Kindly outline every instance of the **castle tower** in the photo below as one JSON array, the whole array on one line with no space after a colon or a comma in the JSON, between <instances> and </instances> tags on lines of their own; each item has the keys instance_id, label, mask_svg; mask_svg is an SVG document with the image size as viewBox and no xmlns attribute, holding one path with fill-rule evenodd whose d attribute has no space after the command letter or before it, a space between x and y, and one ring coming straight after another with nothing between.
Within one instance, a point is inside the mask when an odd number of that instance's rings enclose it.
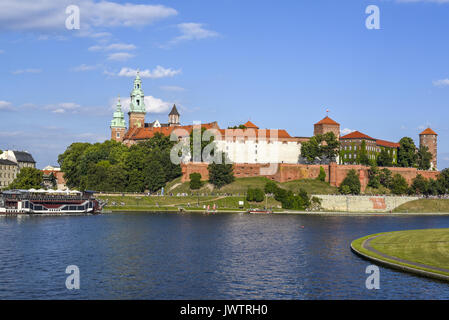
<instances>
[{"instance_id":1,"label":"castle tower","mask_svg":"<svg viewBox=\"0 0 449 320\"><path fill-rule=\"evenodd\" d=\"M144 102L144 93L141 86L142 82L139 75L139 71L137 71L136 77L134 81L134 86L130 96L131 96L130 109L128 114L129 116L129 129L136 128L144 128L146 109Z\"/></svg>"},{"instance_id":2,"label":"castle tower","mask_svg":"<svg viewBox=\"0 0 449 320\"><path fill-rule=\"evenodd\" d=\"M320 121L314 124L314 136L320 134L324 134L328 132L333 132L337 139L339 139L340 135L340 124L335 121L327 116Z\"/></svg>"},{"instance_id":3,"label":"castle tower","mask_svg":"<svg viewBox=\"0 0 449 320\"><path fill-rule=\"evenodd\" d=\"M169 125L172 126L179 126L180 124L180 115L177 110L176 105L173 105L173 107L170 113L169 114Z\"/></svg>"},{"instance_id":4,"label":"castle tower","mask_svg":"<svg viewBox=\"0 0 449 320\"><path fill-rule=\"evenodd\" d=\"M431 164L431 169L437 169L437 138L438 134L430 128L428 128L419 134L420 140L420 147L423 146L427 146L429 151L432 155Z\"/></svg>"},{"instance_id":5,"label":"castle tower","mask_svg":"<svg viewBox=\"0 0 449 320\"><path fill-rule=\"evenodd\" d=\"M113 120L112 118L110 129L111 127L111 140L116 140L114 141L122 142L126 131L125 121L124 114L121 108L121 105L120 98L119 96L116 109L113 115Z\"/></svg>"}]
</instances>

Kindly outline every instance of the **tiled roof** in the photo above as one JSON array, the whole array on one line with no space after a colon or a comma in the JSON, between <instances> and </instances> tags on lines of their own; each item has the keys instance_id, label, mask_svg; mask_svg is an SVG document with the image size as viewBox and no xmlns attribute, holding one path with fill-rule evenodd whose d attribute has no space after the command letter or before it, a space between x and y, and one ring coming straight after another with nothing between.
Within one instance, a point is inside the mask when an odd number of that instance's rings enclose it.
<instances>
[{"instance_id":1,"label":"tiled roof","mask_svg":"<svg viewBox=\"0 0 449 320\"><path fill-rule=\"evenodd\" d=\"M358 131L354 131L344 136L340 137L340 139L362 139L377 140L369 136Z\"/></svg>"},{"instance_id":2,"label":"tiled roof","mask_svg":"<svg viewBox=\"0 0 449 320\"><path fill-rule=\"evenodd\" d=\"M287 131L283 129L277 130L277 135L269 129L258 129L248 128L246 129L220 129L221 134L223 139L231 137L249 137L253 136L257 138L261 137L262 138L266 137L268 139L273 138L273 139L277 138L281 139L292 138Z\"/></svg>"},{"instance_id":3,"label":"tiled roof","mask_svg":"<svg viewBox=\"0 0 449 320\"><path fill-rule=\"evenodd\" d=\"M425 129L422 133L421 131L420 135L438 135L437 133L430 128Z\"/></svg>"},{"instance_id":4,"label":"tiled roof","mask_svg":"<svg viewBox=\"0 0 449 320\"><path fill-rule=\"evenodd\" d=\"M260 127L258 127L250 121L248 121L243 125L247 128L257 129Z\"/></svg>"},{"instance_id":5,"label":"tiled roof","mask_svg":"<svg viewBox=\"0 0 449 320\"><path fill-rule=\"evenodd\" d=\"M400 144L398 143L388 141L384 140L378 140L380 139L376 140L376 144L380 146L388 147L393 148L399 148Z\"/></svg>"},{"instance_id":6,"label":"tiled roof","mask_svg":"<svg viewBox=\"0 0 449 320\"><path fill-rule=\"evenodd\" d=\"M189 135L193 129L193 125L189 125L185 126L181 126L161 127L153 127L135 128L128 130L124 137L124 140L138 140L149 139L153 137L157 133L161 133L168 136L176 129L182 129L188 132ZM201 127L206 129L217 128L218 130L218 126L216 122L202 124Z\"/></svg>"},{"instance_id":7,"label":"tiled roof","mask_svg":"<svg viewBox=\"0 0 449 320\"><path fill-rule=\"evenodd\" d=\"M338 123L332 119L327 116L315 124L316 125L324 124L333 125L339 125L339 123Z\"/></svg>"}]
</instances>

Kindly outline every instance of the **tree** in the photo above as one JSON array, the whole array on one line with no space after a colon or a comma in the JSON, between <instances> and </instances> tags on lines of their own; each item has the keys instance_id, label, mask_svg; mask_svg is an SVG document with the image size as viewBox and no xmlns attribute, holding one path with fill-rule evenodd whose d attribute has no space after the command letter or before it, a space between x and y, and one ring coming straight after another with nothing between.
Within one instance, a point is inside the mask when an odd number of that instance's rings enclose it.
<instances>
[{"instance_id":1,"label":"tree","mask_svg":"<svg viewBox=\"0 0 449 320\"><path fill-rule=\"evenodd\" d=\"M392 179L391 186L391 191L393 194L400 195L406 194L408 189L408 185L406 179L399 174L395 174Z\"/></svg>"},{"instance_id":2,"label":"tree","mask_svg":"<svg viewBox=\"0 0 449 320\"><path fill-rule=\"evenodd\" d=\"M199 173L193 173L189 175L190 181L190 189L195 190L197 190L201 188L202 186L201 178L201 174Z\"/></svg>"},{"instance_id":3,"label":"tree","mask_svg":"<svg viewBox=\"0 0 449 320\"><path fill-rule=\"evenodd\" d=\"M144 173L145 178L144 179L145 187L151 192L155 192L160 189L165 185L165 174L162 166L161 163L155 160L151 160L153 161L150 161L147 167L145 168Z\"/></svg>"},{"instance_id":4,"label":"tree","mask_svg":"<svg viewBox=\"0 0 449 320\"><path fill-rule=\"evenodd\" d=\"M329 159L334 159L337 155L340 144L333 132L328 132L323 135L319 134L314 136L308 141L304 142L301 146L301 156L307 159L308 162L313 162L317 157L321 158L325 157Z\"/></svg>"},{"instance_id":5,"label":"tree","mask_svg":"<svg viewBox=\"0 0 449 320\"><path fill-rule=\"evenodd\" d=\"M369 181L367 186L377 189L381 186L380 179L380 174L379 170L377 166L371 166L368 172Z\"/></svg>"},{"instance_id":6,"label":"tree","mask_svg":"<svg viewBox=\"0 0 449 320\"><path fill-rule=\"evenodd\" d=\"M320 139L317 134L317 136L312 137L309 141L302 143L301 148L301 156L307 159L308 162L313 162L317 157L321 157L322 155L322 151L320 145Z\"/></svg>"},{"instance_id":7,"label":"tree","mask_svg":"<svg viewBox=\"0 0 449 320\"><path fill-rule=\"evenodd\" d=\"M322 137L322 141L326 142L320 146L322 155L323 155L329 159L334 159L338 154L340 143L337 138L333 132L326 132Z\"/></svg>"},{"instance_id":8,"label":"tree","mask_svg":"<svg viewBox=\"0 0 449 320\"><path fill-rule=\"evenodd\" d=\"M43 180L43 171L30 167L26 167L21 169L19 173L12 183L8 187L8 189L38 189L42 188Z\"/></svg>"},{"instance_id":9,"label":"tree","mask_svg":"<svg viewBox=\"0 0 449 320\"><path fill-rule=\"evenodd\" d=\"M247 193L246 199L247 201L256 202L261 202L264 200L265 196L263 190L262 190L259 188L248 188Z\"/></svg>"},{"instance_id":10,"label":"tree","mask_svg":"<svg viewBox=\"0 0 449 320\"><path fill-rule=\"evenodd\" d=\"M214 144L215 138L213 135L208 139L210 140L203 141L203 137L204 133L207 129L205 127L201 127L201 129L199 137L201 144L200 151L199 149L200 154L199 155L201 160L205 160L206 159L202 159L203 153L203 151L206 147L207 146L212 143ZM189 138L190 143L190 147L191 161L194 161L194 147L193 149L194 143L194 135L198 135L199 128L194 127L194 128L191 132ZM211 153L212 157L214 155L215 147L215 145Z\"/></svg>"},{"instance_id":11,"label":"tree","mask_svg":"<svg viewBox=\"0 0 449 320\"><path fill-rule=\"evenodd\" d=\"M412 181L410 188L413 194L428 194L429 188L429 181L426 179L420 174L418 174Z\"/></svg>"},{"instance_id":12,"label":"tree","mask_svg":"<svg viewBox=\"0 0 449 320\"><path fill-rule=\"evenodd\" d=\"M347 174L345 178L341 184L339 188L340 192L345 191L349 189L351 194L360 194L361 188L360 179L359 181L359 176L356 171L357 170L351 169ZM348 188L344 188L344 186L347 186Z\"/></svg>"},{"instance_id":13,"label":"tree","mask_svg":"<svg viewBox=\"0 0 449 320\"><path fill-rule=\"evenodd\" d=\"M440 191L442 191L438 194L445 194L449 193L449 168L445 168L447 169L442 170L439 175L437 179L438 183L440 187Z\"/></svg>"},{"instance_id":14,"label":"tree","mask_svg":"<svg viewBox=\"0 0 449 320\"><path fill-rule=\"evenodd\" d=\"M223 155L223 160L221 164L213 163L209 164L208 168L209 174L209 182L215 186L215 187L220 188L227 184L232 183L235 179L233 172L233 164L225 164L225 155Z\"/></svg>"},{"instance_id":15,"label":"tree","mask_svg":"<svg viewBox=\"0 0 449 320\"><path fill-rule=\"evenodd\" d=\"M319 180L323 182L325 181L326 175L324 168L321 166L320 167L319 177L318 175L317 180Z\"/></svg>"},{"instance_id":16,"label":"tree","mask_svg":"<svg viewBox=\"0 0 449 320\"><path fill-rule=\"evenodd\" d=\"M377 165L381 167L389 167L393 166L393 158L387 150L388 149L383 148L382 149L377 158Z\"/></svg>"},{"instance_id":17,"label":"tree","mask_svg":"<svg viewBox=\"0 0 449 320\"><path fill-rule=\"evenodd\" d=\"M390 189L391 188L392 180L392 173L389 169L385 168L384 167L381 171L380 169L379 178L380 184L385 187Z\"/></svg>"},{"instance_id":18,"label":"tree","mask_svg":"<svg viewBox=\"0 0 449 320\"><path fill-rule=\"evenodd\" d=\"M268 181L265 185L264 190L265 194L275 194L275 193L278 188L277 184L276 183L272 181Z\"/></svg>"},{"instance_id":19,"label":"tree","mask_svg":"<svg viewBox=\"0 0 449 320\"><path fill-rule=\"evenodd\" d=\"M429 151L428 147L426 146L420 146L416 155L417 167L421 170L429 170L431 166L432 155Z\"/></svg>"},{"instance_id":20,"label":"tree","mask_svg":"<svg viewBox=\"0 0 449 320\"><path fill-rule=\"evenodd\" d=\"M408 137L404 137L399 142L400 146L398 150L398 166L403 167L412 167L415 165L416 161L416 147L414 143L413 139L412 139Z\"/></svg>"}]
</instances>

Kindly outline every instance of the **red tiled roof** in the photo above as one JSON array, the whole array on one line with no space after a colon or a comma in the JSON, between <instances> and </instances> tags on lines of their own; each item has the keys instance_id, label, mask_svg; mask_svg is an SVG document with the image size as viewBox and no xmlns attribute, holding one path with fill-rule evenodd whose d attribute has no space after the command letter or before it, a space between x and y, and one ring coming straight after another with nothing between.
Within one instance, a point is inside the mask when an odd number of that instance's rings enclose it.
<instances>
[{"instance_id":1,"label":"red tiled roof","mask_svg":"<svg viewBox=\"0 0 449 320\"><path fill-rule=\"evenodd\" d=\"M219 130L221 134L223 139L233 137L251 137L260 138L258 137L270 139L271 137L276 138L283 139L288 138L292 138L287 131L283 129L277 130L277 135L271 132L273 130L267 129L255 129L249 128L251 129L221 129Z\"/></svg>"},{"instance_id":2,"label":"red tiled roof","mask_svg":"<svg viewBox=\"0 0 449 320\"><path fill-rule=\"evenodd\" d=\"M316 125L324 124L333 125L339 125L339 123L338 123L332 119L327 116L315 124Z\"/></svg>"},{"instance_id":3,"label":"red tiled roof","mask_svg":"<svg viewBox=\"0 0 449 320\"><path fill-rule=\"evenodd\" d=\"M398 143L388 141L384 140L378 140L380 139L376 140L376 144L380 146L388 147L393 148L399 148L400 144Z\"/></svg>"},{"instance_id":4,"label":"red tiled roof","mask_svg":"<svg viewBox=\"0 0 449 320\"><path fill-rule=\"evenodd\" d=\"M369 136L358 131L354 131L344 136L340 137L340 139L362 139L377 140Z\"/></svg>"},{"instance_id":5,"label":"red tiled roof","mask_svg":"<svg viewBox=\"0 0 449 320\"><path fill-rule=\"evenodd\" d=\"M247 122L243 125L247 128L258 129L260 128L258 127L250 121Z\"/></svg>"},{"instance_id":6,"label":"red tiled roof","mask_svg":"<svg viewBox=\"0 0 449 320\"><path fill-rule=\"evenodd\" d=\"M124 137L124 140L138 140L149 139L153 137L157 133L161 133L165 135L165 136L169 136L175 129L181 130L185 130L189 134L193 129L194 125L187 125L185 126L159 127L151 127L135 128L128 130ZM215 121L211 123L201 124L201 127L208 129L215 128L220 129Z\"/></svg>"},{"instance_id":7,"label":"red tiled roof","mask_svg":"<svg viewBox=\"0 0 449 320\"><path fill-rule=\"evenodd\" d=\"M419 134L421 135L439 135L429 127L430 128L425 129L424 131Z\"/></svg>"}]
</instances>

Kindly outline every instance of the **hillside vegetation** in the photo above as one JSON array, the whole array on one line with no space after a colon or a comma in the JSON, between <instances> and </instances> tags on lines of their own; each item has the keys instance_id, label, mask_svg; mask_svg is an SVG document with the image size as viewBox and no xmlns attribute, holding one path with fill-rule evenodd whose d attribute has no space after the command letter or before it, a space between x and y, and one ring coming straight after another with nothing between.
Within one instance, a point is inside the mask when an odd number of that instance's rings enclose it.
<instances>
[{"instance_id":1,"label":"hillside vegetation","mask_svg":"<svg viewBox=\"0 0 449 320\"><path fill-rule=\"evenodd\" d=\"M394 212L410 213L449 213L449 199L420 199L405 203L395 209L394 208Z\"/></svg>"}]
</instances>

